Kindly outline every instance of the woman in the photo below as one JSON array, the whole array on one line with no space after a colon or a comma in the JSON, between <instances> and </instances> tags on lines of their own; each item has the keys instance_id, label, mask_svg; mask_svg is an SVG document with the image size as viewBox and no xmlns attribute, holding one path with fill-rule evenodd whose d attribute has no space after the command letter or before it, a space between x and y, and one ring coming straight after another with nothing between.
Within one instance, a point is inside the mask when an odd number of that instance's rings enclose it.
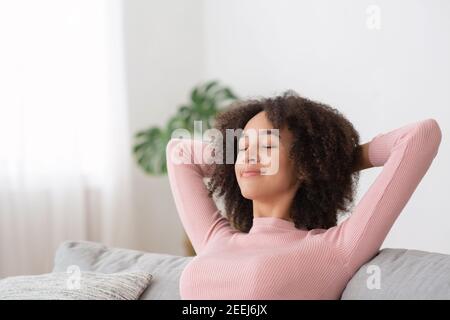
<instances>
[{"instance_id":1,"label":"woman","mask_svg":"<svg viewBox=\"0 0 450 320\"><path fill-rule=\"evenodd\" d=\"M226 129L243 129L243 135L234 137L234 163L213 163L205 161L194 150L214 146L213 151L219 144L208 144L198 140L172 139L167 146L168 172L172 191L181 220L197 254L183 270L180 280L181 299L339 299L347 283L358 269L376 255L390 229L425 174L437 153L441 139L440 127L434 119L428 119L406 125L390 132L378 134L367 143L359 145L359 135L350 122L334 108L299 96L294 93L286 93L277 97L241 102L218 115L215 126L226 138ZM356 206L350 210L361 169L383 166L383 170ZM267 149L278 154L275 174L262 174L269 164L260 157ZM223 198L225 217L217 208L212 198L215 194ZM337 216L349 210L351 216L337 226ZM267 133L254 139L244 136L250 130ZM183 163L172 161L175 154L189 160ZM219 145L225 150L227 145L225 137ZM210 178L207 187L203 181L204 177ZM273 135L270 130L279 129L278 135Z\"/></svg>"}]
</instances>

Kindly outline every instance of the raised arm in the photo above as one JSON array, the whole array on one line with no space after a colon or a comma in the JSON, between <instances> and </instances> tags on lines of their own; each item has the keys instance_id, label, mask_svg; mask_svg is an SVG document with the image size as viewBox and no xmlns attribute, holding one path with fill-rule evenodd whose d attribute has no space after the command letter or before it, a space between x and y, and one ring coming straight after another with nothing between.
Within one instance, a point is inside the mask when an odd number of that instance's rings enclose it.
<instances>
[{"instance_id":1,"label":"raised arm","mask_svg":"<svg viewBox=\"0 0 450 320\"><path fill-rule=\"evenodd\" d=\"M376 167L383 166L382 171L356 206L350 217L337 226L331 228L322 234L325 240L339 252L351 274L357 271L359 267L372 258L378 251L392 226L427 171L436 155L442 138L440 127L435 119L427 119L422 121L411 123L389 132L379 134L370 141L368 149L368 158L371 164Z\"/></svg>"},{"instance_id":2,"label":"raised arm","mask_svg":"<svg viewBox=\"0 0 450 320\"><path fill-rule=\"evenodd\" d=\"M226 234L232 230L228 220L222 216L213 199L208 196L208 191L202 179L209 175L211 166L202 161L202 153L207 154L207 143L198 140L180 139L171 139L167 145L166 150L166 156L169 180L173 196L180 219L191 242L197 254L201 252L208 241L215 237Z\"/></svg>"}]
</instances>

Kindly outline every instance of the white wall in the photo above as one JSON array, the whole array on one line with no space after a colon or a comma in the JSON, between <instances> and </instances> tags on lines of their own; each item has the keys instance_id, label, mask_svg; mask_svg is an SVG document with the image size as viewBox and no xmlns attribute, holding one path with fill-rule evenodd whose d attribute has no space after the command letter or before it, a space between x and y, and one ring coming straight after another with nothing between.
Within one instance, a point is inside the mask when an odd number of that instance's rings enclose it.
<instances>
[{"instance_id":1,"label":"white wall","mask_svg":"<svg viewBox=\"0 0 450 320\"><path fill-rule=\"evenodd\" d=\"M291 88L304 95L332 105L340 110L353 122L360 133L363 141L367 141L379 132L390 130L410 122L432 117L439 121L443 134L439 154L394 226L384 244L385 247L400 247L450 253L450 211L448 182L450 178L450 151L447 136L450 120L450 1L440 0L366 1L362 0L344 1L322 0L318 1L258 0L219 0L205 2L204 12L205 26L205 78L219 77L243 96L273 95ZM369 29L366 24L368 17L366 10L372 3L380 7L381 29ZM365 170L360 179L359 199L382 168Z\"/></svg>"},{"instance_id":2,"label":"white wall","mask_svg":"<svg viewBox=\"0 0 450 320\"><path fill-rule=\"evenodd\" d=\"M154 125L163 125L176 110L179 105L187 101L189 91L202 77L204 57L202 23L202 1L167 0L163 1L133 0L125 0L124 4L125 8L126 66L127 64L131 135L138 131ZM167 177L152 177L144 174L135 163L133 173L135 196L135 204L140 215L138 218L140 242L140 249L149 251L184 255L184 239L183 229L175 207Z\"/></svg>"},{"instance_id":3,"label":"white wall","mask_svg":"<svg viewBox=\"0 0 450 320\"><path fill-rule=\"evenodd\" d=\"M178 105L188 100L187 95L192 86L201 80L216 78L231 86L242 96L264 96L276 94L291 88L304 95L330 104L339 109L353 122L365 142L381 131L393 129L408 122L430 117L436 118L441 125L443 136L439 154L389 234L384 246L412 248L450 253L450 206L446 200L450 189L445 185L450 179L449 165L450 155L446 133L450 125L450 2L445 0L381 1L348 0L340 1L237 0L193 1L173 0L167 1L125 0L126 59L128 76L131 134L150 125L161 125L175 112ZM150 177L135 166L133 176L136 191L135 203L140 213L138 218L141 249L176 254L184 254L182 227L176 212L167 177ZM374 4L380 8L381 28L372 30L367 27L367 7ZM382 168L366 170L362 173L357 201L362 195Z\"/></svg>"}]
</instances>

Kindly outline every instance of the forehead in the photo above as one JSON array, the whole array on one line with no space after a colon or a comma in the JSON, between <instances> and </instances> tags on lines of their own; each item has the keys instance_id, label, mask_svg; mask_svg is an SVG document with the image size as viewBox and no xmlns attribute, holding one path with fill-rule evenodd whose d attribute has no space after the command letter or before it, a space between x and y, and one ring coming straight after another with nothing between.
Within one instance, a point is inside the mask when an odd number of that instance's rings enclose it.
<instances>
[{"instance_id":1,"label":"forehead","mask_svg":"<svg viewBox=\"0 0 450 320\"><path fill-rule=\"evenodd\" d=\"M266 111L262 111L257 114L250 119L247 123L244 128L244 132L248 129L274 129L273 125L272 124L267 117Z\"/></svg>"},{"instance_id":2,"label":"forehead","mask_svg":"<svg viewBox=\"0 0 450 320\"><path fill-rule=\"evenodd\" d=\"M274 128L273 124L268 119L265 111L262 111L250 119L245 126L242 132L242 136L246 136L250 131L253 131L259 135L267 133L268 135L273 134L278 135L280 139L289 141L293 139L292 133L285 127L280 129Z\"/></svg>"}]
</instances>

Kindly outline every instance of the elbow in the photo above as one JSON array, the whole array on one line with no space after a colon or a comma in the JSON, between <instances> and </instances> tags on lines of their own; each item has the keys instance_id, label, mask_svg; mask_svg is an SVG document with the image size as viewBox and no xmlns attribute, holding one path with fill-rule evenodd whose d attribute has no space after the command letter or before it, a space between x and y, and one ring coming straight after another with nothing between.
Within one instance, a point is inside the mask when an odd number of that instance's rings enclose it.
<instances>
[{"instance_id":1,"label":"elbow","mask_svg":"<svg viewBox=\"0 0 450 320\"><path fill-rule=\"evenodd\" d=\"M170 156L174 147L175 144L174 139L170 139L166 146L165 150L166 156L166 160L169 165L170 160Z\"/></svg>"},{"instance_id":2,"label":"elbow","mask_svg":"<svg viewBox=\"0 0 450 320\"><path fill-rule=\"evenodd\" d=\"M178 138L171 138L167 144L165 149L166 153L166 158L167 168L172 167L175 165L187 164L191 164L193 163L191 147L190 142L193 140L189 140Z\"/></svg>"},{"instance_id":3,"label":"elbow","mask_svg":"<svg viewBox=\"0 0 450 320\"><path fill-rule=\"evenodd\" d=\"M174 159L174 155L175 149L180 144L181 140L176 138L171 138L167 144L165 149L166 155L166 159L167 167L169 168L172 164L177 163L178 163L177 158L176 156Z\"/></svg>"},{"instance_id":4,"label":"elbow","mask_svg":"<svg viewBox=\"0 0 450 320\"><path fill-rule=\"evenodd\" d=\"M442 138L442 132L438 122L435 119L431 118L424 121L426 129L427 136L429 140L429 142L433 144L436 148L438 148L441 142Z\"/></svg>"},{"instance_id":5,"label":"elbow","mask_svg":"<svg viewBox=\"0 0 450 320\"><path fill-rule=\"evenodd\" d=\"M432 157L434 158L438 151L442 138L442 132L438 122L434 118L430 118L422 121L418 131L418 135L420 138L421 144L424 149L432 153Z\"/></svg>"},{"instance_id":6,"label":"elbow","mask_svg":"<svg viewBox=\"0 0 450 320\"><path fill-rule=\"evenodd\" d=\"M166 150L166 156L171 154L171 152L178 142L177 139L171 138L167 144L166 147L165 152Z\"/></svg>"}]
</instances>

